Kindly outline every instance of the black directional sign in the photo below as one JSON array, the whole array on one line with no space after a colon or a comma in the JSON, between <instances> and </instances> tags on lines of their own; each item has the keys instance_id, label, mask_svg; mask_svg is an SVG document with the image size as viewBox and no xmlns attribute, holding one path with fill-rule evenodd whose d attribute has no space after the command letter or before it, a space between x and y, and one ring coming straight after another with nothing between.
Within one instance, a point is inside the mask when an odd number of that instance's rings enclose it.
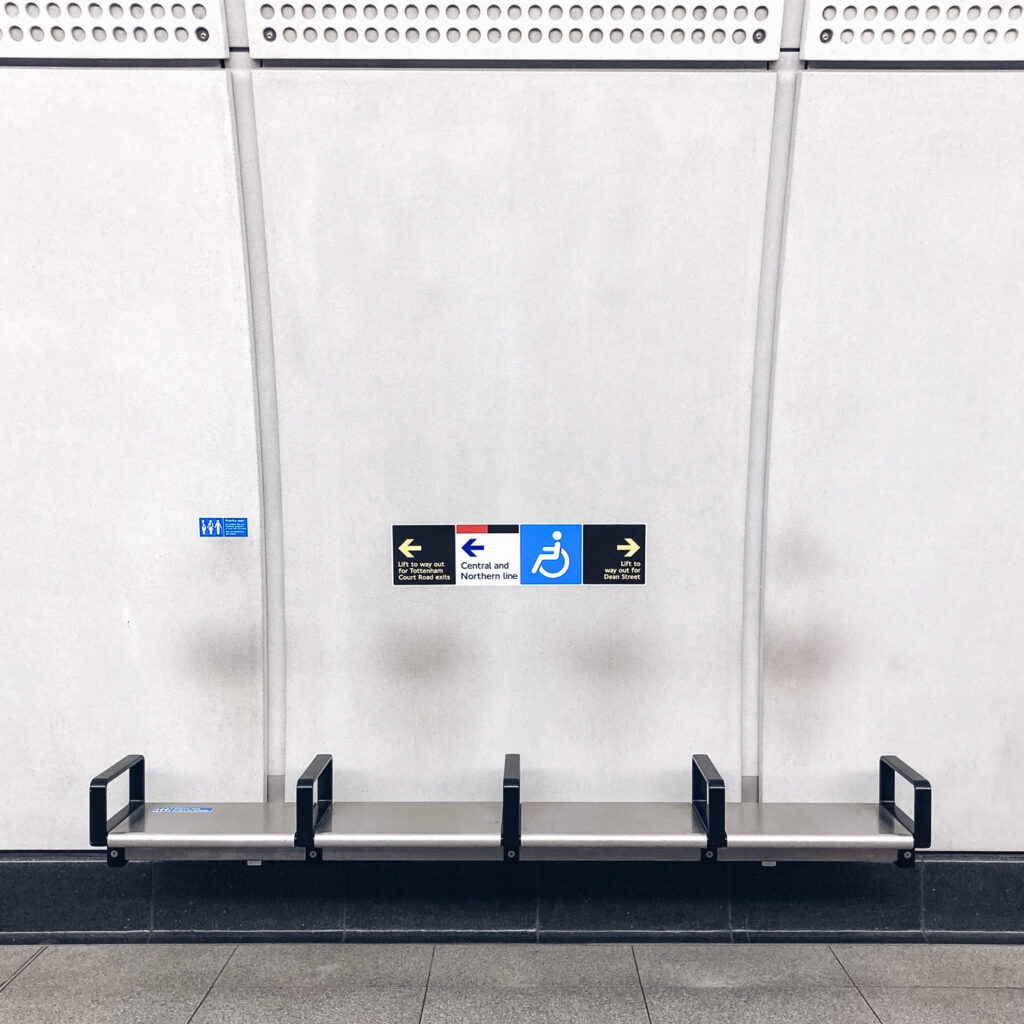
<instances>
[{"instance_id":1,"label":"black directional sign","mask_svg":"<svg viewBox=\"0 0 1024 1024\"><path fill-rule=\"evenodd\" d=\"M455 574L455 525L393 525L392 530L394 579L394 585L454 585L456 581Z\"/></svg>"},{"instance_id":2,"label":"black directional sign","mask_svg":"<svg viewBox=\"0 0 1024 1024\"><path fill-rule=\"evenodd\" d=\"M583 525L583 584L645 584L646 543L646 526L638 524L597 525Z\"/></svg>"}]
</instances>

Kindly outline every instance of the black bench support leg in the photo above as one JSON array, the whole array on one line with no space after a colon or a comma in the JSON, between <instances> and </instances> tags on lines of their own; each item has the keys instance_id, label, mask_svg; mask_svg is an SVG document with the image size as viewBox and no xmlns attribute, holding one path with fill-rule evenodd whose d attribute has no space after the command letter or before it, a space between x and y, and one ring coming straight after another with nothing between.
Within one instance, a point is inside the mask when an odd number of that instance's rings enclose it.
<instances>
[{"instance_id":1,"label":"black bench support leg","mask_svg":"<svg viewBox=\"0 0 1024 1024\"><path fill-rule=\"evenodd\" d=\"M501 833L501 846L505 863L517 863L520 857L521 841L521 771L519 754L507 754L505 758L502 800Z\"/></svg>"},{"instance_id":2,"label":"black bench support leg","mask_svg":"<svg viewBox=\"0 0 1024 1024\"><path fill-rule=\"evenodd\" d=\"M914 867L916 850L929 848L931 844L932 794L929 781L895 755L883 755L879 763L879 807L887 811L913 835L913 849L899 851L897 862L899 867L907 868ZM895 798L895 778L897 773L914 786L914 803L913 818L897 806Z\"/></svg>"},{"instance_id":3,"label":"black bench support leg","mask_svg":"<svg viewBox=\"0 0 1024 1024\"><path fill-rule=\"evenodd\" d=\"M725 823L725 784L723 778L708 755L698 754L692 757L692 804L706 831L708 841L701 860L706 863L715 863L718 850L727 846L727 837Z\"/></svg>"},{"instance_id":4,"label":"black bench support leg","mask_svg":"<svg viewBox=\"0 0 1024 1024\"><path fill-rule=\"evenodd\" d=\"M90 784L90 845L96 847L108 847L109 832L145 804L145 760L143 755L135 754L125 757L95 777ZM129 802L108 819L107 814L107 790L110 783L125 772L129 772ZM126 861L124 848L107 848L107 864L112 867L122 867Z\"/></svg>"},{"instance_id":5,"label":"black bench support leg","mask_svg":"<svg viewBox=\"0 0 1024 1024\"><path fill-rule=\"evenodd\" d=\"M331 809L333 802L333 759L331 754L321 754L316 756L297 781L296 792L296 821L295 846L305 848L307 862L320 862L320 851L315 848L315 833L324 815Z\"/></svg>"}]
</instances>

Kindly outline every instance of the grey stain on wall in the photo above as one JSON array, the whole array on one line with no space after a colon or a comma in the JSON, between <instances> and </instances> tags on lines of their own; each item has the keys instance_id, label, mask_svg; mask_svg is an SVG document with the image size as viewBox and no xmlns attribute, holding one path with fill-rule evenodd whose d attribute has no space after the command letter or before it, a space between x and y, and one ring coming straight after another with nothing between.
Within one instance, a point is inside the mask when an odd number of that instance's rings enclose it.
<instances>
[{"instance_id":1,"label":"grey stain on wall","mask_svg":"<svg viewBox=\"0 0 1024 1024\"><path fill-rule=\"evenodd\" d=\"M795 582L824 577L829 571L831 566L828 557L814 536L806 530L793 530L788 532L777 542L772 553L774 575L777 580L783 582Z\"/></svg>"},{"instance_id":2,"label":"grey stain on wall","mask_svg":"<svg viewBox=\"0 0 1024 1024\"><path fill-rule=\"evenodd\" d=\"M627 680L631 686L642 686L643 680L655 672L657 659L654 645L636 631L609 626L598 630L589 629L564 636L557 650L567 676L582 676L590 683L606 682L620 684Z\"/></svg>"},{"instance_id":3,"label":"grey stain on wall","mask_svg":"<svg viewBox=\"0 0 1024 1024\"><path fill-rule=\"evenodd\" d=\"M763 662L765 673L780 685L804 683L821 683L830 675L843 650L842 641L830 627L822 623L811 623L799 628L766 625L765 634Z\"/></svg>"},{"instance_id":4,"label":"grey stain on wall","mask_svg":"<svg viewBox=\"0 0 1024 1024\"><path fill-rule=\"evenodd\" d=\"M460 663L466 661L466 653L457 637L451 633L422 629L405 629L399 633L387 632L378 638L377 645L378 658L387 677L396 681L445 683L457 675Z\"/></svg>"},{"instance_id":5,"label":"grey stain on wall","mask_svg":"<svg viewBox=\"0 0 1024 1024\"><path fill-rule=\"evenodd\" d=\"M250 630L224 633L213 630L198 630L185 650L183 671L193 676L222 680L236 680L248 687L253 677L261 672L262 647L258 632Z\"/></svg>"}]
</instances>

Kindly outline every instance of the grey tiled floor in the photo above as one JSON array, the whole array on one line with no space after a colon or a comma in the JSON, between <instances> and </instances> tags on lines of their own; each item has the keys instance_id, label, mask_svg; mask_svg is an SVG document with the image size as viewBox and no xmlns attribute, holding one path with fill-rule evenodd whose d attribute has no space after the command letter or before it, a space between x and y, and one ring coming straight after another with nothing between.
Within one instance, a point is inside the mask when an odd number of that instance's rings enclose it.
<instances>
[{"instance_id":1,"label":"grey tiled floor","mask_svg":"<svg viewBox=\"0 0 1024 1024\"><path fill-rule=\"evenodd\" d=\"M0 1024L165 1024L306 1024L536 1024L682 1024L686 1022L807 1024L997 1024L1024 1021L1024 946L880 945L357 945L154 945L0 946Z\"/></svg>"}]
</instances>

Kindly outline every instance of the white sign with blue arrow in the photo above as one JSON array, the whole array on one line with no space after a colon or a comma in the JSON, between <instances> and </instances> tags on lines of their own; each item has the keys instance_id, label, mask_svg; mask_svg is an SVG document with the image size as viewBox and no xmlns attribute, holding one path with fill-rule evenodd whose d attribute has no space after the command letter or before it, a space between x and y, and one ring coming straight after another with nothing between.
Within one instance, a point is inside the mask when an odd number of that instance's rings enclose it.
<instances>
[{"instance_id":1,"label":"white sign with blue arrow","mask_svg":"<svg viewBox=\"0 0 1024 1024\"><path fill-rule=\"evenodd\" d=\"M500 586L518 585L520 581L520 538L518 525L476 525L456 525L456 581L457 585Z\"/></svg>"}]
</instances>

